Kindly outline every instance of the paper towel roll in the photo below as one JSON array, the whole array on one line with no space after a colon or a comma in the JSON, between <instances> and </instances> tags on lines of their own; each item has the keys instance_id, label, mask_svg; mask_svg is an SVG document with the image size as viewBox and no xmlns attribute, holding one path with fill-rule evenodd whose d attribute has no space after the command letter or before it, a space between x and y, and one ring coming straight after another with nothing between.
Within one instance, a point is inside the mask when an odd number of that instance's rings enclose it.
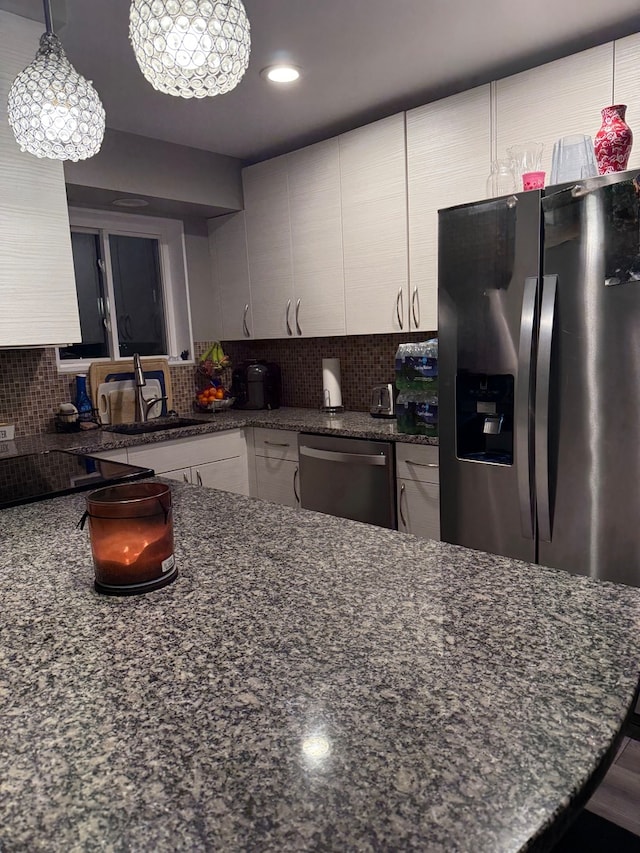
<instances>
[{"instance_id":1,"label":"paper towel roll","mask_svg":"<svg viewBox=\"0 0 640 853\"><path fill-rule=\"evenodd\" d=\"M326 409L334 409L342 407L340 360L337 358L324 358L322 362L323 400L323 407Z\"/></svg>"}]
</instances>

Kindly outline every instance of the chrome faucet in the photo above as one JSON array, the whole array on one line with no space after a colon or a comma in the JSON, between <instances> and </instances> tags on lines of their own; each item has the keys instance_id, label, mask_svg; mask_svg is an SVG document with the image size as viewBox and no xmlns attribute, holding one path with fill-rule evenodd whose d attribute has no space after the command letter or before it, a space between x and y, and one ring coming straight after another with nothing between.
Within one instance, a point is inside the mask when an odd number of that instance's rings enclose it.
<instances>
[{"instance_id":1,"label":"chrome faucet","mask_svg":"<svg viewBox=\"0 0 640 853\"><path fill-rule=\"evenodd\" d=\"M142 389L146 386L146 381L142 367L139 353L133 353L133 360L136 387L135 404L135 421L145 423L148 419L149 412L154 405L163 401L167 401L168 396L155 396L149 399L145 399Z\"/></svg>"}]
</instances>

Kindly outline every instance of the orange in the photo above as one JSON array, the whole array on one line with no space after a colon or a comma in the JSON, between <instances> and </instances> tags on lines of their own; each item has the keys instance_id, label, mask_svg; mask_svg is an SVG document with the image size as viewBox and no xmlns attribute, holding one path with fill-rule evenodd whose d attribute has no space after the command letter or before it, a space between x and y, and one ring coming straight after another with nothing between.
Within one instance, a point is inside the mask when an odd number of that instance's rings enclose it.
<instances>
[{"instance_id":1,"label":"orange","mask_svg":"<svg viewBox=\"0 0 640 853\"><path fill-rule=\"evenodd\" d=\"M224 399L224 390L222 387L218 387L215 391L215 399L219 400Z\"/></svg>"}]
</instances>

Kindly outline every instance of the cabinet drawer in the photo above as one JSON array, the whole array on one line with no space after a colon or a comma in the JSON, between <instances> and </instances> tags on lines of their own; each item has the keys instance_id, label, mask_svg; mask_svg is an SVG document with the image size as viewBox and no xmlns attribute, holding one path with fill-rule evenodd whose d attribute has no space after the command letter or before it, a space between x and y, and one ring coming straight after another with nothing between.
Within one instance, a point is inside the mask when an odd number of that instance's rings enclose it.
<instances>
[{"instance_id":1,"label":"cabinet drawer","mask_svg":"<svg viewBox=\"0 0 640 853\"><path fill-rule=\"evenodd\" d=\"M130 464L147 465L159 474L176 469L190 467L212 461L246 455L246 443L242 430L230 430L220 433L173 440L128 449L128 456Z\"/></svg>"},{"instance_id":2,"label":"cabinet drawer","mask_svg":"<svg viewBox=\"0 0 640 853\"><path fill-rule=\"evenodd\" d=\"M254 444L256 456L293 461L298 460L298 435L296 431L261 428L254 428Z\"/></svg>"},{"instance_id":3,"label":"cabinet drawer","mask_svg":"<svg viewBox=\"0 0 640 853\"><path fill-rule=\"evenodd\" d=\"M430 445L421 445L396 442L396 477L423 482L439 483L439 447Z\"/></svg>"}]
</instances>

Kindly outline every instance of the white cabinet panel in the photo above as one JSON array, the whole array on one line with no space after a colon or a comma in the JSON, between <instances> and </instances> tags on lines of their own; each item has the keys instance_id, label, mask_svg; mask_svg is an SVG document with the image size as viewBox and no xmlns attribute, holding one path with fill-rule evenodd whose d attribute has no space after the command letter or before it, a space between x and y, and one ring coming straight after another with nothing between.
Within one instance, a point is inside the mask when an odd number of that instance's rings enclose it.
<instances>
[{"instance_id":1,"label":"white cabinet panel","mask_svg":"<svg viewBox=\"0 0 640 853\"><path fill-rule=\"evenodd\" d=\"M344 288L339 147L338 139L334 138L300 150L288 155L288 170L294 292L297 314L292 314L291 329L294 336L325 336L345 334Z\"/></svg>"},{"instance_id":2,"label":"white cabinet panel","mask_svg":"<svg viewBox=\"0 0 640 853\"><path fill-rule=\"evenodd\" d=\"M397 497L398 505L397 509L398 523L398 529L402 532L409 533L424 538L440 540L439 503L439 486L436 484L403 479L398 479Z\"/></svg>"},{"instance_id":3,"label":"white cabinet panel","mask_svg":"<svg viewBox=\"0 0 640 853\"><path fill-rule=\"evenodd\" d=\"M611 104L613 93L613 43L609 43L564 58L498 81L496 87L497 155L505 158L507 147L534 142L544 142L542 168L546 173L546 181L550 183L553 145L559 138L578 133L587 134L594 138L601 124L601 109Z\"/></svg>"},{"instance_id":4,"label":"white cabinet panel","mask_svg":"<svg viewBox=\"0 0 640 853\"><path fill-rule=\"evenodd\" d=\"M615 63L613 104L627 104L626 120L634 133L634 142L629 159L628 168L640 168L640 88L638 84L638 70L640 62L640 32L615 42Z\"/></svg>"},{"instance_id":5,"label":"white cabinet panel","mask_svg":"<svg viewBox=\"0 0 640 853\"><path fill-rule=\"evenodd\" d=\"M291 247L291 231L288 190L287 157L283 156L246 168L243 172L243 180L253 323L253 338L287 337L286 308L288 302L293 300L293 277Z\"/></svg>"},{"instance_id":6,"label":"white cabinet panel","mask_svg":"<svg viewBox=\"0 0 640 853\"><path fill-rule=\"evenodd\" d=\"M7 120L7 96L13 80L34 58L43 28L41 24L0 10L0 346L44 345L63 344L79 341L81 337L63 169L62 162L39 158L20 151Z\"/></svg>"},{"instance_id":7,"label":"white cabinet panel","mask_svg":"<svg viewBox=\"0 0 640 853\"><path fill-rule=\"evenodd\" d=\"M208 221L211 262L213 266L214 287L217 289L222 317L222 340L236 340L251 336L253 328L245 222L245 212L238 213L212 219Z\"/></svg>"},{"instance_id":8,"label":"white cabinet panel","mask_svg":"<svg viewBox=\"0 0 640 853\"><path fill-rule=\"evenodd\" d=\"M299 495L298 462L275 458L256 456L257 498L293 507L299 507Z\"/></svg>"},{"instance_id":9,"label":"white cabinet panel","mask_svg":"<svg viewBox=\"0 0 640 853\"><path fill-rule=\"evenodd\" d=\"M490 85L485 85L407 112L406 118L410 303L409 322L412 330L433 330L437 328L438 238L438 210L444 208L484 198L487 177L491 167L491 120Z\"/></svg>"},{"instance_id":10,"label":"white cabinet panel","mask_svg":"<svg viewBox=\"0 0 640 853\"><path fill-rule=\"evenodd\" d=\"M103 460L127 463L128 460L126 447L121 449L92 452L89 455Z\"/></svg>"},{"instance_id":11,"label":"white cabinet panel","mask_svg":"<svg viewBox=\"0 0 640 853\"><path fill-rule=\"evenodd\" d=\"M231 458L199 465L193 468L191 472L191 480L194 484L249 496L249 484L247 458L244 456Z\"/></svg>"},{"instance_id":12,"label":"white cabinet panel","mask_svg":"<svg viewBox=\"0 0 640 853\"><path fill-rule=\"evenodd\" d=\"M382 333L408 330L408 291L406 162L404 114L399 114L339 136L341 177L346 319L346 334ZM401 308L398 320L397 303Z\"/></svg>"}]
</instances>

